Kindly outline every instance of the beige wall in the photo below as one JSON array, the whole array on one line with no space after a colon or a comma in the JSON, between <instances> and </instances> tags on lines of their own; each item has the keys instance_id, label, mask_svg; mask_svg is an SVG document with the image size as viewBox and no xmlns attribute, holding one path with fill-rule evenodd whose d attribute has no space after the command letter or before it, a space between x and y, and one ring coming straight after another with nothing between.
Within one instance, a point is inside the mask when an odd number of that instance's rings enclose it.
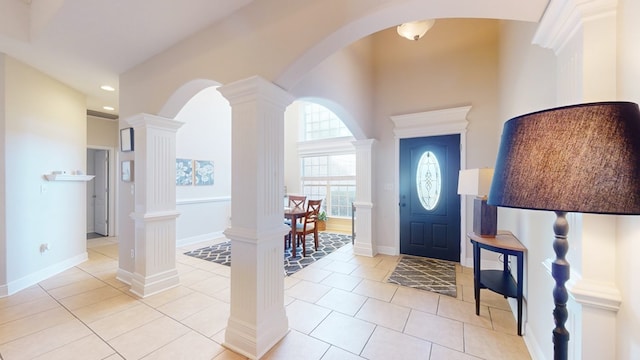
<instances>
[{"instance_id":1,"label":"beige wall","mask_svg":"<svg viewBox=\"0 0 640 360\"><path fill-rule=\"evenodd\" d=\"M375 137L378 141L376 163L376 201L374 207L377 219L392 219L398 203L397 174L393 171L398 157L391 116L468 105L472 106L468 117L469 125L467 135L467 168L493 166L498 144L498 22L494 20L451 19L437 21L434 27L418 43L402 39L391 29L382 31L374 36L375 85L374 104ZM376 230L378 247L397 247L397 235L392 221L377 221Z\"/></svg>"},{"instance_id":2,"label":"beige wall","mask_svg":"<svg viewBox=\"0 0 640 360\"><path fill-rule=\"evenodd\" d=\"M87 116L87 144L90 146L94 146L109 147L119 151L119 125L118 120L112 120L100 118L92 116Z\"/></svg>"},{"instance_id":3,"label":"beige wall","mask_svg":"<svg viewBox=\"0 0 640 360\"><path fill-rule=\"evenodd\" d=\"M48 182L43 176L56 170L86 170L86 112L85 97L76 91L32 68L12 58L4 56L4 62L4 98L5 168L4 189L7 200L3 203L6 225L3 229L6 240L6 252L2 252L6 269L6 282L0 283L0 288L12 292L33 284L86 259L86 187L84 182L68 181ZM51 250L41 254L39 250L41 243L48 243Z\"/></svg>"}]
</instances>

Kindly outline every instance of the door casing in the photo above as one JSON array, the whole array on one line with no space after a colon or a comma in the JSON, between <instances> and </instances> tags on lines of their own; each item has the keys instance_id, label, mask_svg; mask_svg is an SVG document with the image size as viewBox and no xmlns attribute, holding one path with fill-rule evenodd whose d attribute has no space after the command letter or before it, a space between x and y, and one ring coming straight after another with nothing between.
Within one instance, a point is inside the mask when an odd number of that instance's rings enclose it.
<instances>
[{"instance_id":1,"label":"door casing","mask_svg":"<svg viewBox=\"0 0 640 360\"><path fill-rule=\"evenodd\" d=\"M443 135L460 134L460 165L461 169L466 169L466 131L468 124L466 117L472 106L464 106L462 107L450 108L410 114L393 116L391 118L394 124L395 150L395 189L399 188L399 166L400 139L409 138ZM461 213L460 264L471 268L473 259L467 259L465 227L466 221L466 201L461 201ZM394 255L400 254L400 211L398 206L394 206ZM400 203L399 191L395 191L395 204Z\"/></svg>"}]
</instances>

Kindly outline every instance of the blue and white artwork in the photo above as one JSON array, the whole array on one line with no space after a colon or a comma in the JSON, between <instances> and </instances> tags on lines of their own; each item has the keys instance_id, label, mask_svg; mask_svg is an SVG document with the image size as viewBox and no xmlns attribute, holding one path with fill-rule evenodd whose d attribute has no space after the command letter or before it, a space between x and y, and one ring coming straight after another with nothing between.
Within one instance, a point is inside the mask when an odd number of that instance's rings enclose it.
<instances>
[{"instance_id":1,"label":"blue and white artwork","mask_svg":"<svg viewBox=\"0 0 640 360\"><path fill-rule=\"evenodd\" d=\"M193 185L193 161L190 159L176 159L176 185L180 186Z\"/></svg>"},{"instance_id":2,"label":"blue and white artwork","mask_svg":"<svg viewBox=\"0 0 640 360\"><path fill-rule=\"evenodd\" d=\"M214 166L213 161L205 160L195 160L195 186L204 185L214 185Z\"/></svg>"}]
</instances>

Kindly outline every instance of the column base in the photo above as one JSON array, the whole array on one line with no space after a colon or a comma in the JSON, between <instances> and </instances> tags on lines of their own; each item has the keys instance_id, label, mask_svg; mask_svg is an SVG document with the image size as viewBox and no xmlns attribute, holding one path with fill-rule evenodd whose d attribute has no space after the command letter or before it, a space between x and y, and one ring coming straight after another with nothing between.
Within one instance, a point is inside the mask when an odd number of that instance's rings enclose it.
<instances>
[{"instance_id":1,"label":"column base","mask_svg":"<svg viewBox=\"0 0 640 360\"><path fill-rule=\"evenodd\" d=\"M288 334L288 322L285 312L276 316L271 316L267 319L259 324L257 328L232 317L229 318L225 334L225 340L222 345L242 355L251 359L259 359Z\"/></svg>"},{"instance_id":2,"label":"column base","mask_svg":"<svg viewBox=\"0 0 640 360\"><path fill-rule=\"evenodd\" d=\"M177 286L179 285L179 277L176 269L172 269L167 271L159 273L146 277L138 273L134 273L131 278L131 285L130 292L142 298L150 296Z\"/></svg>"}]
</instances>

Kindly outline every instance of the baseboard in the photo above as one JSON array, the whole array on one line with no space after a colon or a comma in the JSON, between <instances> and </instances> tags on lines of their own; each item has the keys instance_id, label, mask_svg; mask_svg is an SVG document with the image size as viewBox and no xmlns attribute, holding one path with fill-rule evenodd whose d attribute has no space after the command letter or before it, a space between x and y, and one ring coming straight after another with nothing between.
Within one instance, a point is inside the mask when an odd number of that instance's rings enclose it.
<instances>
[{"instance_id":1,"label":"baseboard","mask_svg":"<svg viewBox=\"0 0 640 360\"><path fill-rule=\"evenodd\" d=\"M392 246L377 246L377 252L380 254L386 255L390 255L395 256L393 255L398 255L397 248Z\"/></svg>"},{"instance_id":2,"label":"baseboard","mask_svg":"<svg viewBox=\"0 0 640 360\"><path fill-rule=\"evenodd\" d=\"M88 253L85 252L78 255L58 263L54 264L36 272L28 275L20 279L11 282L4 286L0 287L0 297L12 295L19 291L23 290L62 272L82 263L88 259Z\"/></svg>"},{"instance_id":3,"label":"baseboard","mask_svg":"<svg viewBox=\"0 0 640 360\"><path fill-rule=\"evenodd\" d=\"M187 246L193 244L224 237L223 230L218 232L214 232L180 239L176 239L176 247L182 247Z\"/></svg>"},{"instance_id":4,"label":"baseboard","mask_svg":"<svg viewBox=\"0 0 640 360\"><path fill-rule=\"evenodd\" d=\"M523 339L528 350L532 360L542 360L546 359L543 352L540 346L540 342L533 336L534 332L530 328L529 324L525 324L525 332L523 336ZM551 337L551 331L548 336ZM546 341L547 343L550 341Z\"/></svg>"}]
</instances>

